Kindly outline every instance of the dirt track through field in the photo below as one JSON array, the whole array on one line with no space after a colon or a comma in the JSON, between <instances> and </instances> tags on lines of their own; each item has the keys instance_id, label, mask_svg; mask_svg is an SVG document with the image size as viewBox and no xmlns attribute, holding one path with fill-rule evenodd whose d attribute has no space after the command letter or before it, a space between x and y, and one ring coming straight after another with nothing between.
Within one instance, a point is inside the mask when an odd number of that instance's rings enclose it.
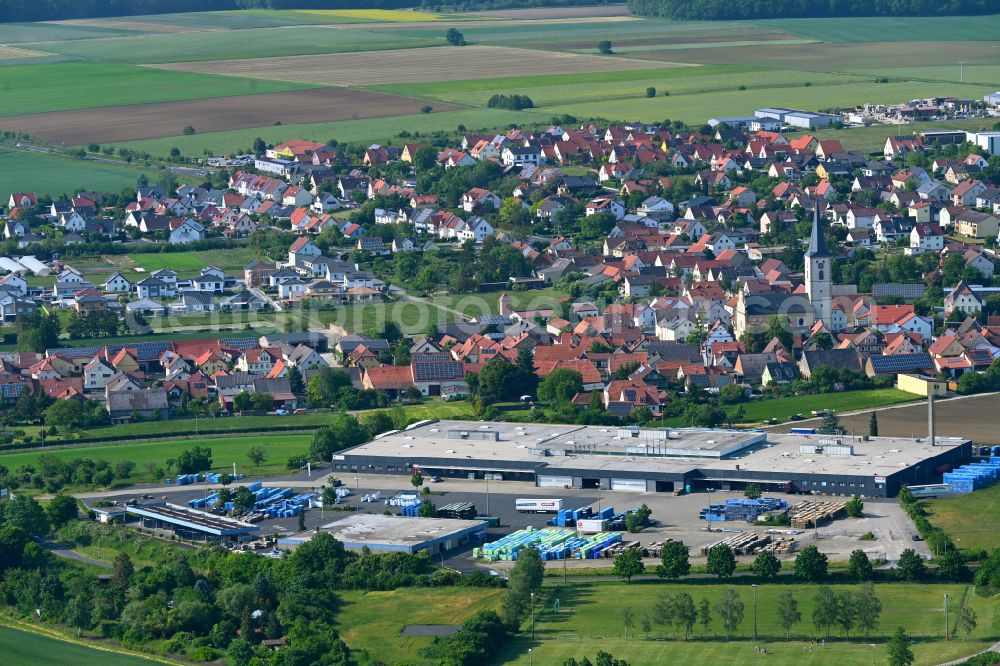
<instances>
[{"instance_id":1,"label":"dirt track through field","mask_svg":"<svg viewBox=\"0 0 1000 666\"><path fill-rule=\"evenodd\" d=\"M1000 444L1000 395L991 394L941 402L935 405L936 434L941 437L954 436L967 438L978 444ZM883 436L914 437L925 438L928 432L927 404L923 402L914 405L876 410L878 415L879 434ZM870 411L848 416L840 416L840 423L848 432L860 435L869 433ZM794 427L816 427L818 419L776 426L775 431L787 432Z\"/></svg>"},{"instance_id":2,"label":"dirt track through field","mask_svg":"<svg viewBox=\"0 0 1000 666\"><path fill-rule=\"evenodd\" d=\"M107 143L181 135L185 127L190 126L200 133L267 126L280 122L284 124L313 123L414 114L419 112L426 101L392 95L339 88L320 89L241 96L54 112L0 118L0 129L27 133L59 146L74 146L92 143ZM434 111L450 111L460 107L435 102Z\"/></svg>"},{"instance_id":3,"label":"dirt track through field","mask_svg":"<svg viewBox=\"0 0 1000 666\"><path fill-rule=\"evenodd\" d=\"M427 82L517 76L615 71L656 68L665 64L639 60L476 45L461 47L446 47L354 53L311 55L220 61L161 64L154 67L171 70L331 85L357 86L396 83Z\"/></svg>"}]
</instances>

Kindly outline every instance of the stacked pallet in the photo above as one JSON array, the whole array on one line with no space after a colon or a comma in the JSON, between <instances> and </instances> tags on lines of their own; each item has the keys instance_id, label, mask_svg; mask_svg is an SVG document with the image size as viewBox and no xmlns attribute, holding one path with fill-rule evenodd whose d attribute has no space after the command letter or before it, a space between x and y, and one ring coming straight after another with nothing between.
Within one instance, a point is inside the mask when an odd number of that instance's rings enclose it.
<instances>
[{"instance_id":1,"label":"stacked pallet","mask_svg":"<svg viewBox=\"0 0 1000 666\"><path fill-rule=\"evenodd\" d=\"M610 545L601 552L601 558L613 558L625 551L631 549L639 549L641 544L637 541L630 542L620 542Z\"/></svg>"},{"instance_id":2,"label":"stacked pallet","mask_svg":"<svg viewBox=\"0 0 1000 666\"><path fill-rule=\"evenodd\" d=\"M665 539L667 540L653 542L647 545L643 550L644 556L659 558L665 545L673 541L672 539Z\"/></svg>"},{"instance_id":3,"label":"stacked pallet","mask_svg":"<svg viewBox=\"0 0 1000 666\"><path fill-rule=\"evenodd\" d=\"M476 517L477 513L475 505L469 502L454 503L447 504L437 509L437 517L442 518L468 520L472 520Z\"/></svg>"},{"instance_id":4,"label":"stacked pallet","mask_svg":"<svg viewBox=\"0 0 1000 666\"><path fill-rule=\"evenodd\" d=\"M770 542L761 546L756 552L770 552L776 554L784 554L789 552L794 542L794 537L786 537L774 538L772 537Z\"/></svg>"},{"instance_id":5,"label":"stacked pallet","mask_svg":"<svg viewBox=\"0 0 1000 666\"><path fill-rule=\"evenodd\" d=\"M707 556L709 551L718 546L729 546L729 549L736 555L754 555L762 551L767 544L771 543L771 537L766 534L758 534L755 532L739 532L722 540L701 548L701 554Z\"/></svg>"},{"instance_id":6,"label":"stacked pallet","mask_svg":"<svg viewBox=\"0 0 1000 666\"><path fill-rule=\"evenodd\" d=\"M819 501L805 501L796 505L789 510L790 527L797 529L805 529L816 526L820 523L841 517L845 512L846 501L835 501L831 502Z\"/></svg>"}]
</instances>

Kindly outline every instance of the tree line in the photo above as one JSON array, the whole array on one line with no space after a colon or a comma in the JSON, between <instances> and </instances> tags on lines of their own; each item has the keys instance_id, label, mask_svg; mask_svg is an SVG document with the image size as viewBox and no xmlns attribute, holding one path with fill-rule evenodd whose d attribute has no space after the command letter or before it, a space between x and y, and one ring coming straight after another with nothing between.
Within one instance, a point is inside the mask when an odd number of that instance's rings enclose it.
<instances>
[{"instance_id":1,"label":"tree line","mask_svg":"<svg viewBox=\"0 0 1000 666\"><path fill-rule=\"evenodd\" d=\"M629 0L630 12L642 16L665 17L677 20L729 20L855 16L937 16L990 14L1000 12L1000 0L954 0L945 3L932 0L879 0L871 3L858 0L830 0L822 3L810 2L806 0L774 0L762 3L754 0L670 0Z\"/></svg>"}]
</instances>

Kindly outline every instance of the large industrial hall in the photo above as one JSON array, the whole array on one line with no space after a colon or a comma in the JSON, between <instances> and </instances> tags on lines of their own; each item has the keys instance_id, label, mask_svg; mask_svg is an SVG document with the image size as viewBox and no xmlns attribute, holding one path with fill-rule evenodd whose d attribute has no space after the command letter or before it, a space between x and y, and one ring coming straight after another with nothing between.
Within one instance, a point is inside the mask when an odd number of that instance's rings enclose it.
<instances>
[{"instance_id":1,"label":"large industrial hall","mask_svg":"<svg viewBox=\"0 0 1000 666\"><path fill-rule=\"evenodd\" d=\"M669 492L709 489L738 490L753 482L770 491L877 497L894 497L902 486L940 481L941 475L971 459L970 440L945 436L917 438L836 436L716 429L613 427L543 424L489 423L466 421L422 422L333 455L334 473L410 474L414 471L451 478L485 478L534 482L539 487L601 488L616 491Z\"/></svg>"}]
</instances>

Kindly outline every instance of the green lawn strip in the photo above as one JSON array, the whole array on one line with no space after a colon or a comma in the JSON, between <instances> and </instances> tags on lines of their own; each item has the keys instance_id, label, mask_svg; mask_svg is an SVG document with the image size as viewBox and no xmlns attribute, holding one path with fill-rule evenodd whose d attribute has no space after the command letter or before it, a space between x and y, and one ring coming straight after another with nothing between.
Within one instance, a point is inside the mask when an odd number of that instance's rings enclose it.
<instances>
[{"instance_id":1,"label":"green lawn strip","mask_svg":"<svg viewBox=\"0 0 1000 666\"><path fill-rule=\"evenodd\" d=\"M0 645L3 645L4 663L20 666L148 666L152 664L181 664L181 662L159 657L143 657L114 646L100 645L77 639L51 628L0 617Z\"/></svg>"},{"instance_id":2,"label":"green lawn strip","mask_svg":"<svg viewBox=\"0 0 1000 666\"><path fill-rule=\"evenodd\" d=\"M101 62L63 62L50 64L11 66L2 69L4 97L0 107L0 115L9 116L54 111L245 95L305 89L315 87L307 84L164 70Z\"/></svg>"},{"instance_id":3,"label":"green lawn strip","mask_svg":"<svg viewBox=\"0 0 1000 666\"><path fill-rule=\"evenodd\" d=\"M134 253L127 256L135 266L139 266L150 272L166 268L177 271L181 276L186 277L197 275L200 270L210 265L229 271L242 273L243 267L255 257L255 250L248 246L235 246L220 249L183 252L143 253Z\"/></svg>"},{"instance_id":4,"label":"green lawn strip","mask_svg":"<svg viewBox=\"0 0 1000 666\"><path fill-rule=\"evenodd\" d=\"M0 147L0 181L8 191L33 191L40 195L48 195L57 198L83 190L104 191L118 191L127 187L134 188L140 176L145 173L151 182L156 182L160 173L154 169L147 169L120 164L111 164L56 155L26 152Z\"/></svg>"},{"instance_id":5,"label":"green lawn strip","mask_svg":"<svg viewBox=\"0 0 1000 666\"><path fill-rule=\"evenodd\" d=\"M427 134L438 131L457 132L458 125L463 124L469 132L502 130L511 123L526 124L538 124L546 122L551 118L551 113L486 109L468 109L456 111L343 121L263 127L138 141L115 144L155 155L168 155L172 147L178 147L185 155L200 155L205 148L214 154L229 154L250 150L257 136L272 144L296 138L324 141L332 139L347 143L364 143L398 141L398 133L405 131Z\"/></svg>"},{"instance_id":6,"label":"green lawn strip","mask_svg":"<svg viewBox=\"0 0 1000 666\"><path fill-rule=\"evenodd\" d=\"M263 431L280 428L309 430L318 428L329 423L333 415L327 412L310 412L310 413L280 417L272 416L236 416L212 418L178 418L161 421L149 421L87 429L81 435L89 440L100 439L114 440L123 438L186 436L186 433L217 434ZM472 411L467 401L446 402L442 400L430 400L420 404L404 406L404 411L411 417L418 420L430 418L468 418ZM74 437L61 434L48 440L62 444L73 445ZM8 455L22 455L16 452L0 454L0 459ZM93 450L90 446L82 448Z\"/></svg>"},{"instance_id":7,"label":"green lawn strip","mask_svg":"<svg viewBox=\"0 0 1000 666\"><path fill-rule=\"evenodd\" d=\"M385 664L429 664L433 662L419 658L416 650L430 644L433 639L429 637L405 637L400 634L407 624L460 624L480 610L498 609L504 590L453 587L423 589L407 588L384 592L347 591L338 594L343 604L337 615L337 630L352 650L367 650Z\"/></svg>"},{"instance_id":8,"label":"green lawn strip","mask_svg":"<svg viewBox=\"0 0 1000 666\"><path fill-rule=\"evenodd\" d=\"M54 41L24 44L25 48L107 62L134 63L158 63L202 61L368 51L436 46L444 43L443 30L438 31L436 38L419 38L402 35L386 40L383 35L363 30L320 26L298 26L292 31L284 27L254 28L242 30L145 35L134 37L80 40L70 42Z\"/></svg>"},{"instance_id":9,"label":"green lawn strip","mask_svg":"<svg viewBox=\"0 0 1000 666\"><path fill-rule=\"evenodd\" d=\"M766 399L742 404L745 423L760 423L772 418L787 422L792 415L801 414L809 419L813 410L829 409L838 412L846 412L869 408L874 408L919 401L920 397L907 392L892 388L878 389ZM732 406L727 410L733 418L739 406Z\"/></svg>"},{"instance_id":10,"label":"green lawn strip","mask_svg":"<svg viewBox=\"0 0 1000 666\"><path fill-rule=\"evenodd\" d=\"M64 347L99 347L107 345L126 345L168 341L199 340L221 338L238 338L247 337L258 338L263 335L275 332L271 330L258 330L242 327L236 330L221 330L208 327L198 330L187 330L145 334L141 335L125 335L105 338L91 339L60 339L60 345Z\"/></svg>"},{"instance_id":11,"label":"green lawn strip","mask_svg":"<svg viewBox=\"0 0 1000 666\"><path fill-rule=\"evenodd\" d=\"M931 524L944 530L960 550L974 551L981 549L991 550L997 546L997 535L1000 531L1000 485L994 485L972 493L926 500L921 502L929 511L928 519Z\"/></svg>"},{"instance_id":12,"label":"green lawn strip","mask_svg":"<svg viewBox=\"0 0 1000 666\"><path fill-rule=\"evenodd\" d=\"M51 450L0 454L0 463L12 470L24 465L35 465L40 455L49 455L65 461L80 458L107 461L113 465L122 461L136 462L136 469L129 482L134 483L163 481L151 476L146 467L148 462L164 468L167 459L176 457L181 451L197 446L209 447L213 453L213 470L221 472L231 471L234 461L239 472L255 476L261 476L287 473L286 463L290 457L307 453L312 433L275 433L266 435L246 435L238 437L203 437L191 436L176 440L144 443L134 442L120 444L63 448L55 448ZM267 461L259 468L252 466L246 455L247 449L253 445L261 445L267 453Z\"/></svg>"}]
</instances>

